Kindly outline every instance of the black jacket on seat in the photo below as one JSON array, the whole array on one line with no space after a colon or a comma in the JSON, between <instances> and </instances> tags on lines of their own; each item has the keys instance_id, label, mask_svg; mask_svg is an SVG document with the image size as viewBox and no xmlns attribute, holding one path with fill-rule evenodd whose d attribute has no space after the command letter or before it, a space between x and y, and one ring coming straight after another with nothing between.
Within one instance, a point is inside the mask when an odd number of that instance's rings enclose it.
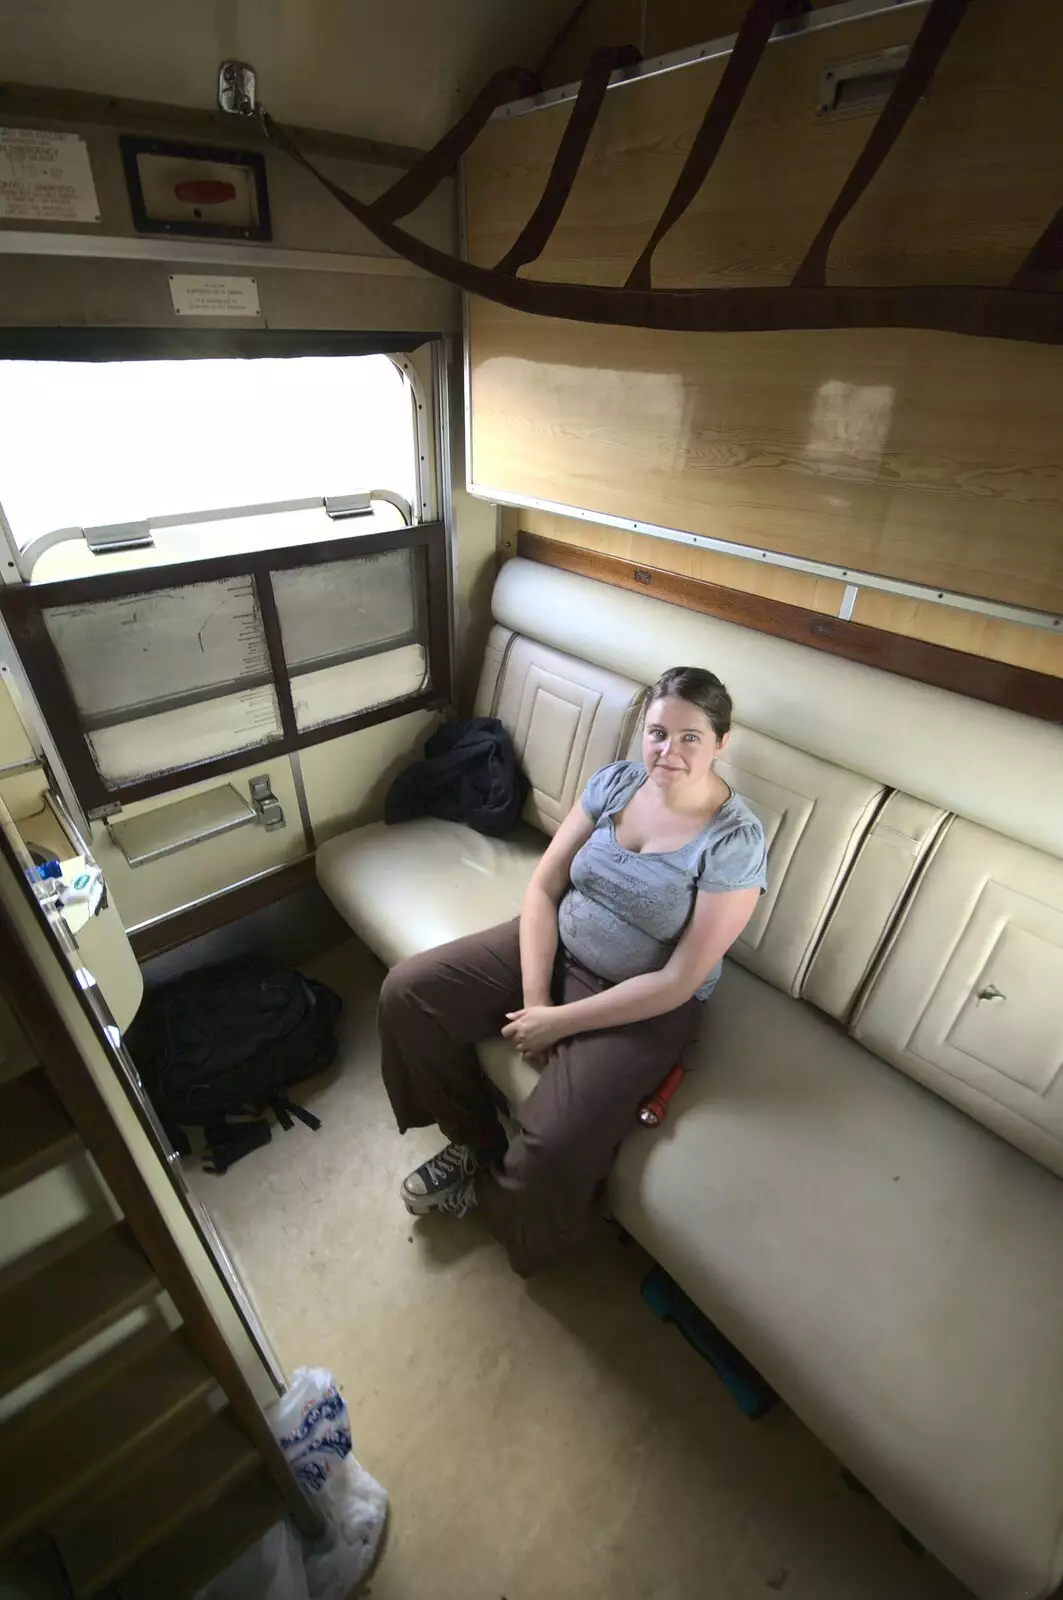
<instances>
[{"instance_id":1,"label":"black jacket on seat","mask_svg":"<svg viewBox=\"0 0 1063 1600\"><path fill-rule=\"evenodd\" d=\"M485 835L500 836L512 830L520 818L529 788L506 730L498 718L480 717L444 723L425 743L425 759L404 770L392 783L385 801L385 821L391 825L427 815L460 822Z\"/></svg>"}]
</instances>

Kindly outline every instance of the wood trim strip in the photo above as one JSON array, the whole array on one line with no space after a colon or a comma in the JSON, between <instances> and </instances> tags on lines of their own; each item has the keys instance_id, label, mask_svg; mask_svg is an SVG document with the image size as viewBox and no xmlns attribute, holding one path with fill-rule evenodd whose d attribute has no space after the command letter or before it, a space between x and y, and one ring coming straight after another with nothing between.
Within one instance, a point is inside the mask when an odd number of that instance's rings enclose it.
<instances>
[{"instance_id":1,"label":"wood trim strip","mask_svg":"<svg viewBox=\"0 0 1063 1600\"><path fill-rule=\"evenodd\" d=\"M212 897L197 905L181 910L128 935L137 962L145 962L273 904L315 883L316 877L313 855L309 855L293 863Z\"/></svg>"},{"instance_id":2,"label":"wood trim strip","mask_svg":"<svg viewBox=\"0 0 1063 1600\"><path fill-rule=\"evenodd\" d=\"M76 1039L63 1020L5 906L0 903L0 964L4 993L17 1020L161 1284L170 1295L194 1345L225 1392L234 1411L301 1529L312 1538L322 1530L321 1517L291 1472L249 1384L225 1338L200 1287L83 1058ZM5 834L0 829L0 851L5 875L15 879L16 891L31 896ZM51 960L62 960L47 929ZM98 1038L98 1022L85 1007L87 1017ZM64 972L64 979L72 985L72 974Z\"/></svg>"},{"instance_id":3,"label":"wood trim strip","mask_svg":"<svg viewBox=\"0 0 1063 1600\"><path fill-rule=\"evenodd\" d=\"M1063 724L1063 679L900 635L759 595L755 595L520 531L517 540L518 556L727 621L1045 721Z\"/></svg>"}]
</instances>

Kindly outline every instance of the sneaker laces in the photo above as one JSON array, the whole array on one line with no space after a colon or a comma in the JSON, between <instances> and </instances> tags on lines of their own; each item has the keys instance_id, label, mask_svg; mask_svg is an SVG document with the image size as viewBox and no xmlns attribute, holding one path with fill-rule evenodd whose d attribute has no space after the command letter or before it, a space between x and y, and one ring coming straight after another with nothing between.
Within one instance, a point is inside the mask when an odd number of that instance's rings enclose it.
<instances>
[{"instance_id":1,"label":"sneaker laces","mask_svg":"<svg viewBox=\"0 0 1063 1600\"><path fill-rule=\"evenodd\" d=\"M460 1219L478 1208L474 1177L470 1175L463 1178L454 1190L446 1196L438 1208L440 1212Z\"/></svg>"},{"instance_id":2,"label":"sneaker laces","mask_svg":"<svg viewBox=\"0 0 1063 1600\"><path fill-rule=\"evenodd\" d=\"M424 1169L435 1187L443 1187L449 1184L455 1176L465 1175L472 1171L475 1165L470 1147L463 1144L450 1144L435 1157L424 1163Z\"/></svg>"}]
</instances>

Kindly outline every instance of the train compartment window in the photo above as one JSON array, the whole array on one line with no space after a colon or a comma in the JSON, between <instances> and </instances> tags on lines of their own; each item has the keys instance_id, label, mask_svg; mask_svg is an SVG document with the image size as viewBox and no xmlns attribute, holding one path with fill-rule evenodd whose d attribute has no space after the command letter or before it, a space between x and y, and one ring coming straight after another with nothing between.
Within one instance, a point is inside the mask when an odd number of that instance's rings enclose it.
<instances>
[{"instance_id":1,"label":"train compartment window","mask_svg":"<svg viewBox=\"0 0 1063 1600\"><path fill-rule=\"evenodd\" d=\"M93 361L0 360L0 379L5 399L5 451L0 473L0 501L25 580L43 583L309 543L352 534L389 531L416 519L418 474L417 406L407 378L389 355L365 355Z\"/></svg>"}]
</instances>

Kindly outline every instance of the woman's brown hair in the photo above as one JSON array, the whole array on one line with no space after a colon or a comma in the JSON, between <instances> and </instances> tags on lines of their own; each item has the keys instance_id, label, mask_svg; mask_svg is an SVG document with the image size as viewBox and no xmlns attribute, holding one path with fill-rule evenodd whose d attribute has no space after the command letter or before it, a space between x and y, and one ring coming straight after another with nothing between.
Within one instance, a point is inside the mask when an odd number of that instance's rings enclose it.
<instances>
[{"instance_id":1,"label":"woman's brown hair","mask_svg":"<svg viewBox=\"0 0 1063 1600\"><path fill-rule=\"evenodd\" d=\"M667 669L652 688L649 703L668 697L681 699L697 707L709 721L718 739L722 739L731 728L732 702L725 685L713 673L701 668L683 666Z\"/></svg>"}]
</instances>

